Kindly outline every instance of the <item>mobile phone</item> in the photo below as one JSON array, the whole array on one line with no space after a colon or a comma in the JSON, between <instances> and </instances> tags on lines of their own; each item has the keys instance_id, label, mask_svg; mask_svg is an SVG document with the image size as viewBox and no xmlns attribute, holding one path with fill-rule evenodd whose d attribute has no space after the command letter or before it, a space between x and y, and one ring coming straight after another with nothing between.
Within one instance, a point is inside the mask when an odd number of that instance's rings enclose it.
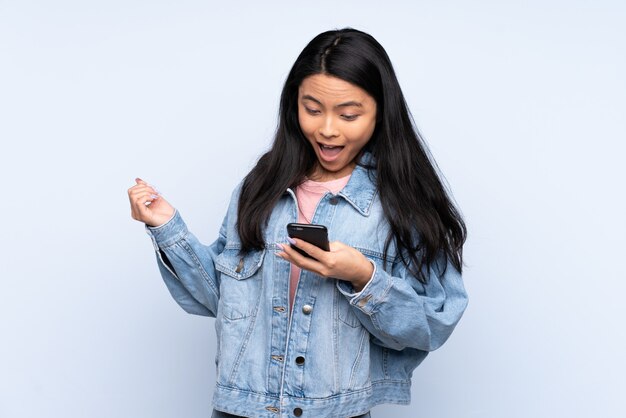
<instances>
[{"instance_id":1,"label":"mobile phone","mask_svg":"<svg viewBox=\"0 0 626 418\"><path fill-rule=\"evenodd\" d=\"M327 228L324 225L314 224L288 223L287 230L289 237L301 239L318 247L325 251L330 251L329 245ZM306 257L314 258L302 250L292 245L291 247Z\"/></svg>"}]
</instances>

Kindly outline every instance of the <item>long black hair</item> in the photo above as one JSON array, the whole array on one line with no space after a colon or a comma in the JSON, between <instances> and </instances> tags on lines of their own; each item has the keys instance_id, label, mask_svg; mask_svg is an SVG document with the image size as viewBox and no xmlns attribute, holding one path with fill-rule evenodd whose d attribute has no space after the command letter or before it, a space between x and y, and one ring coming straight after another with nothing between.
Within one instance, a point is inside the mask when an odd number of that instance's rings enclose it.
<instances>
[{"instance_id":1,"label":"long black hair","mask_svg":"<svg viewBox=\"0 0 626 418\"><path fill-rule=\"evenodd\" d=\"M386 218L390 226L390 233L384 247L384 258L386 262L389 245L395 240L401 260L420 281L424 283L428 280L424 267L429 270L433 262L442 254L458 271L462 270L462 247L466 238L466 227L460 214L447 193L434 163L429 157L426 145L415 127L388 55L380 44L369 34L350 28L319 33L301 52L288 75L281 93L278 124L273 144L270 150L260 157L256 165L244 179L238 203L238 228L243 252L264 248L263 231L274 207L287 188L295 188L311 173L317 162L316 154L300 128L298 120L298 88L305 78L319 73L334 76L360 87L375 99L377 106L377 120L374 132L364 149L372 153L375 163L367 169L375 170L377 189Z\"/></svg>"}]
</instances>

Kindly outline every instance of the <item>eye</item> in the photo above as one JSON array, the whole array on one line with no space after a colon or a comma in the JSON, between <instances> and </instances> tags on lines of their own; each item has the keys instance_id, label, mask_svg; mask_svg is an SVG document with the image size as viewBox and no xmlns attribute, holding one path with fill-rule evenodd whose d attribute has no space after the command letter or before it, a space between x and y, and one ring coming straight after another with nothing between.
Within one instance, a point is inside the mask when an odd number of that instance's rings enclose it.
<instances>
[{"instance_id":1,"label":"eye","mask_svg":"<svg viewBox=\"0 0 626 418\"><path fill-rule=\"evenodd\" d=\"M353 121L357 119L359 115L341 115L342 118L347 121Z\"/></svg>"},{"instance_id":2,"label":"eye","mask_svg":"<svg viewBox=\"0 0 626 418\"><path fill-rule=\"evenodd\" d=\"M305 106L305 108L306 112L312 115L316 115L320 113L320 111L315 109L311 109Z\"/></svg>"}]
</instances>

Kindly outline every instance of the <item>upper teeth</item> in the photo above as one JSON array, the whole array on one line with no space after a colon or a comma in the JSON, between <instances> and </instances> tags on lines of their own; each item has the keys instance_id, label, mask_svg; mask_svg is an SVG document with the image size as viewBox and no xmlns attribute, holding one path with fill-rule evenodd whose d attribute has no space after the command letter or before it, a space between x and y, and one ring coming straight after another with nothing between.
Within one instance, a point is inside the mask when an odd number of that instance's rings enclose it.
<instances>
[{"instance_id":1,"label":"upper teeth","mask_svg":"<svg viewBox=\"0 0 626 418\"><path fill-rule=\"evenodd\" d=\"M326 148L331 149L336 147L338 146L334 146L320 145L324 148Z\"/></svg>"}]
</instances>

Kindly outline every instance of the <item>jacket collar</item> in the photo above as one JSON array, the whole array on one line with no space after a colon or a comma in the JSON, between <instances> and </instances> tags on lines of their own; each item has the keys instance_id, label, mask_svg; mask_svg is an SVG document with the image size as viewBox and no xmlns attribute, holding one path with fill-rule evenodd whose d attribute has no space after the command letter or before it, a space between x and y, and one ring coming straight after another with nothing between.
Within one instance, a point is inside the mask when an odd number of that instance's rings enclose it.
<instances>
[{"instance_id":1,"label":"jacket collar","mask_svg":"<svg viewBox=\"0 0 626 418\"><path fill-rule=\"evenodd\" d=\"M343 198L361 214L364 216L369 216L371 207L376 193L376 171L373 169L368 169L367 166L375 165L375 158L368 152L364 152L360 158L358 163L354 169L347 184L337 195ZM290 187L285 191L291 195L297 205L297 199L294 191Z\"/></svg>"},{"instance_id":2,"label":"jacket collar","mask_svg":"<svg viewBox=\"0 0 626 418\"><path fill-rule=\"evenodd\" d=\"M338 194L344 198L349 203L360 213L365 216L369 216L370 210L376 194L376 171L368 169L367 166L374 165L375 161L370 152L364 152L353 171L347 184ZM366 167L359 165L364 164Z\"/></svg>"}]
</instances>

